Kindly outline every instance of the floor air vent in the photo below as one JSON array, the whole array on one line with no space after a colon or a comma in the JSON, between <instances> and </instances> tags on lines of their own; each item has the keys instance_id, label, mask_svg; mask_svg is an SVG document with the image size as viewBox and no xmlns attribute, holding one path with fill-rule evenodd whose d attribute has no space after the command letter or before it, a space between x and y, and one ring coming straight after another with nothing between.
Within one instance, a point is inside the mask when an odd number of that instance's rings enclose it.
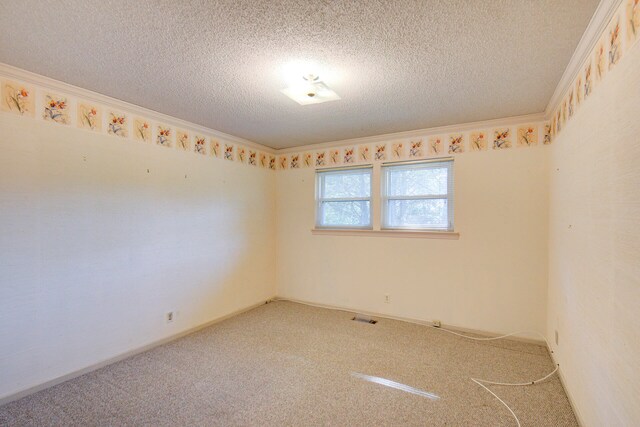
<instances>
[{"instance_id":1,"label":"floor air vent","mask_svg":"<svg viewBox=\"0 0 640 427\"><path fill-rule=\"evenodd\" d=\"M364 314L358 313L357 312L354 318L352 318L352 320L360 322L372 324L376 324L377 322L376 320L372 320L370 316Z\"/></svg>"}]
</instances>

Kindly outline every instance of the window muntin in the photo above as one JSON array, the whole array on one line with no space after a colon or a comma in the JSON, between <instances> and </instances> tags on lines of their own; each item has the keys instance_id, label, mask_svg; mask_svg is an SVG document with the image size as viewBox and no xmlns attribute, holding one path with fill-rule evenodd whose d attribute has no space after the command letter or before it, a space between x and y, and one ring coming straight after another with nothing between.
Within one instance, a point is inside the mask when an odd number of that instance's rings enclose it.
<instances>
[{"instance_id":1,"label":"window muntin","mask_svg":"<svg viewBox=\"0 0 640 427\"><path fill-rule=\"evenodd\" d=\"M359 168L317 171L316 228L349 228L370 229L372 225L371 204L372 167L361 167Z\"/></svg>"},{"instance_id":2,"label":"window muntin","mask_svg":"<svg viewBox=\"0 0 640 427\"><path fill-rule=\"evenodd\" d=\"M382 166L382 228L387 229L418 229L444 231L453 231L453 179L452 160L402 164L390 164Z\"/></svg>"}]
</instances>

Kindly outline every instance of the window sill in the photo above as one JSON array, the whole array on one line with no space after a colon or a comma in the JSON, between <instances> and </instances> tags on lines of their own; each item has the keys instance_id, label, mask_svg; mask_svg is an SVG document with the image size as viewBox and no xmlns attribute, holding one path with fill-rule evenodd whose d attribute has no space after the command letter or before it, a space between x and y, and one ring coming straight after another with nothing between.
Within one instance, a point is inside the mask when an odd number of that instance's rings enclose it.
<instances>
[{"instance_id":1,"label":"window sill","mask_svg":"<svg viewBox=\"0 0 640 427\"><path fill-rule=\"evenodd\" d=\"M460 236L458 232L438 231L408 230L368 230L346 229L319 229L315 228L310 231L314 235L350 236L380 237L413 238L439 239L452 240L458 240Z\"/></svg>"}]
</instances>

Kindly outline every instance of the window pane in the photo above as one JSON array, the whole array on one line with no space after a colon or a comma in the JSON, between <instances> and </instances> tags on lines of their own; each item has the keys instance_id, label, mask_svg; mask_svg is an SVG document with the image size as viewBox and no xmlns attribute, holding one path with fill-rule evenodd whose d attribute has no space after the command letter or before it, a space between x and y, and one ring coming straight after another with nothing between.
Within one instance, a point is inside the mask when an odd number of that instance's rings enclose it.
<instances>
[{"instance_id":1,"label":"window pane","mask_svg":"<svg viewBox=\"0 0 640 427\"><path fill-rule=\"evenodd\" d=\"M389 168L388 172L388 187L387 192L389 196L411 196L434 195L447 195L447 179L448 169L445 167L412 168L408 167L406 168Z\"/></svg>"},{"instance_id":2,"label":"window pane","mask_svg":"<svg viewBox=\"0 0 640 427\"><path fill-rule=\"evenodd\" d=\"M346 226L365 227L370 226L370 201L341 201L339 202L322 202L320 208L321 209L320 222L320 226Z\"/></svg>"},{"instance_id":3,"label":"window pane","mask_svg":"<svg viewBox=\"0 0 640 427\"><path fill-rule=\"evenodd\" d=\"M434 229L449 229L447 199L424 199L422 200L389 200L387 207L387 227L427 228Z\"/></svg>"},{"instance_id":4,"label":"window pane","mask_svg":"<svg viewBox=\"0 0 640 427\"><path fill-rule=\"evenodd\" d=\"M321 188L321 198L340 198L363 197L370 197L371 189L371 169L363 170L327 173L322 175Z\"/></svg>"}]
</instances>

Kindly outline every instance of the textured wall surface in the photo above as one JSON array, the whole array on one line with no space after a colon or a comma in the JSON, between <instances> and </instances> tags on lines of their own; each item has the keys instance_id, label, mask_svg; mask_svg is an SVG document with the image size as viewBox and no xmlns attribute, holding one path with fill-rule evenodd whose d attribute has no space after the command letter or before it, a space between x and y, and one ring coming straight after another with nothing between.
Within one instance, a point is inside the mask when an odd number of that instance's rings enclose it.
<instances>
[{"instance_id":1,"label":"textured wall surface","mask_svg":"<svg viewBox=\"0 0 640 427\"><path fill-rule=\"evenodd\" d=\"M481 1L455 0L333 1L251 0L121 2L114 0L67 2L48 0L0 1L0 61L234 135L277 148L542 112L598 4L598 0L503 0ZM339 101L301 107L279 91L309 72L316 73L343 98Z\"/></svg>"},{"instance_id":2,"label":"textured wall surface","mask_svg":"<svg viewBox=\"0 0 640 427\"><path fill-rule=\"evenodd\" d=\"M277 173L277 279L279 296L427 321L438 319L447 324L488 331L507 332L522 330L544 331L547 277L547 145L525 149L514 149L495 152L477 152L455 158L455 230L460 233L460 240L413 239L390 237L338 236L310 235L314 225L314 171L310 169L291 170L285 173ZM384 294L390 294L391 304L384 303Z\"/></svg>"},{"instance_id":3,"label":"textured wall surface","mask_svg":"<svg viewBox=\"0 0 640 427\"><path fill-rule=\"evenodd\" d=\"M249 168L237 162L214 161L203 156L157 147L8 114L0 115L0 325L0 398L183 331L274 296L275 292L274 246L275 210L275 174L267 169ZM165 323L165 313L174 309L177 314L173 323Z\"/></svg>"},{"instance_id":4,"label":"textured wall surface","mask_svg":"<svg viewBox=\"0 0 640 427\"><path fill-rule=\"evenodd\" d=\"M638 166L640 159L640 43L636 43L623 60L617 65L566 125L552 146L550 165L550 216L548 336L563 375L568 392L575 404L581 420L588 426L613 425L625 426L640 425L640 356L640 170ZM559 335L559 342L555 343L555 330Z\"/></svg>"}]
</instances>

